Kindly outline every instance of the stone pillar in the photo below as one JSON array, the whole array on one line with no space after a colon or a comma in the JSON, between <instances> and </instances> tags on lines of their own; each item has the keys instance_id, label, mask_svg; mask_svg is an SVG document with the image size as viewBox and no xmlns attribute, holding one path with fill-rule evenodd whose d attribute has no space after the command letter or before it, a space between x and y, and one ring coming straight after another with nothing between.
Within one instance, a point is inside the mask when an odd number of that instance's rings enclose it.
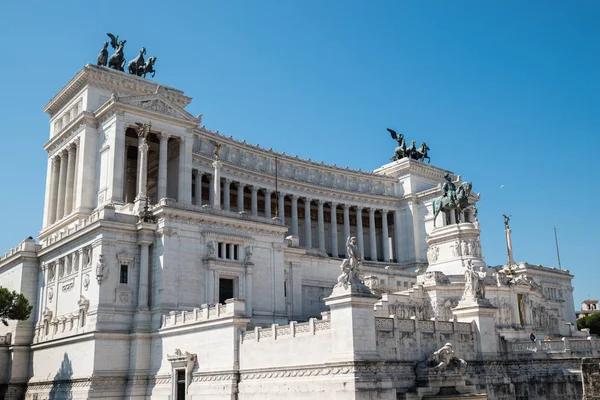
<instances>
[{"instance_id":1,"label":"stone pillar","mask_svg":"<svg viewBox=\"0 0 600 400\"><path fill-rule=\"evenodd\" d=\"M360 294L354 285L350 285L345 289L341 287L335 287L331 296L324 299L326 304L330 309L330 314L332 338L332 361L345 361L374 360L378 359L376 341L375 315L372 308L378 299L368 292L368 288Z\"/></svg>"},{"instance_id":2,"label":"stone pillar","mask_svg":"<svg viewBox=\"0 0 600 400\"><path fill-rule=\"evenodd\" d=\"M214 198L214 193L215 195L214 188L214 175L209 175L209 205L213 205L215 201Z\"/></svg>"},{"instance_id":3,"label":"stone pillar","mask_svg":"<svg viewBox=\"0 0 600 400\"><path fill-rule=\"evenodd\" d=\"M394 243L395 247L394 252L396 260L396 262L400 262L402 259L400 252L401 246L401 230L400 223L401 219L399 210L394 210L394 239L395 239Z\"/></svg>"},{"instance_id":4,"label":"stone pillar","mask_svg":"<svg viewBox=\"0 0 600 400\"><path fill-rule=\"evenodd\" d=\"M179 137L179 145L178 180L178 196L177 201L181 203L185 202L185 193L187 189L186 187L185 170L185 161L186 145L184 137Z\"/></svg>"},{"instance_id":5,"label":"stone pillar","mask_svg":"<svg viewBox=\"0 0 600 400\"><path fill-rule=\"evenodd\" d=\"M251 213L254 217L258 215L258 202L257 198L258 188L259 187L253 186L251 188Z\"/></svg>"},{"instance_id":6,"label":"stone pillar","mask_svg":"<svg viewBox=\"0 0 600 400\"><path fill-rule=\"evenodd\" d=\"M76 254L78 269L78 277L79 295L81 296L83 292L83 281L82 276L84 267L83 262L83 252L84 252L83 248L81 248L77 250Z\"/></svg>"},{"instance_id":7,"label":"stone pillar","mask_svg":"<svg viewBox=\"0 0 600 400\"><path fill-rule=\"evenodd\" d=\"M195 175L195 194L194 194L196 201L196 206L202 206L202 179L203 173L198 170L194 170L193 172Z\"/></svg>"},{"instance_id":8,"label":"stone pillar","mask_svg":"<svg viewBox=\"0 0 600 400\"><path fill-rule=\"evenodd\" d=\"M310 208L312 199L308 198L305 198L304 203L304 217L305 227L304 225L305 231L305 248L312 248L312 234L311 219Z\"/></svg>"},{"instance_id":9,"label":"stone pillar","mask_svg":"<svg viewBox=\"0 0 600 400\"><path fill-rule=\"evenodd\" d=\"M214 208L220 209L221 205L221 186L220 169L222 165L222 161L216 160L212 163L214 170L213 174L212 189L214 194L211 204Z\"/></svg>"},{"instance_id":10,"label":"stone pillar","mask_svg":"<svg viewBox=\"0 0 600 400\"><path fill-rule=\"evenodd\" d=\"M324 204L323 200L318 200L318 237L319 249L325 250L325 241L324 220Z\"/></svg>"},{"instance_id":11,"label":"stone pillar","mask_svg":"<svg viewBox=\"0 0 600 400\"><path fill-rule=\"evenodd\" d=\"M362 207L357 207L356 210L357 238L360 255L363 259L364 257L364 248L362 218Z\"/></svg>"},{"instance_id":12,"label":"stone pillar","mask_svg":"<svg viewBox=\"0 0 600 400\"><path fill-rule=\"evenodd\" d=\"M237 196L237 211L239 212L243 212L244 210L244 192L245 184L241 182L238 183Z\"/></svg>"},{"instance_id":13,"label":"stone pillar","mask_svg":"<svg viewBox=\"0 0 600 400\"><path fill-rule=\"evenodd\" d=\"M246 287L245 288L245 298L246 313L248 317L252 317L253 311L253 266L249 264L246 266L245 283Z\"/></svg>"},{"instance_id":14,"label":"stone pillar","mask_svg":"<svg viewBox=\"0 0 600 400\"><path fill-rule=\"evenodd\" d=\"M140 210L144 207L147 195L147 183L148 161L148 151L147 134L148 132L143 129L138 133L138 174L136 202L136 207Z\"/></svg>"},{"instance_id":15,"label":"stone pillar","mask_svg":"<svg viewBox=\"0 0 600 400\"><path fill-rule=\"evenodd\" d=\"M76 150L77 148L75 144L71 144L68 148L68 166L66 184L65 206L64 211L64 215L69 215L73 208L74 184L75 173L76 163Z\"/></svg>"},{"instance_id":16,"label":"stone pillar","mask_svg":"<svg viewBox=\"0 0 600 400\"><path fill-rule=\"evenodd\" d=\"M487 355L495 357L498 351L498 346L494 319L497 308L492 306L488 301L484 299L483 304L461 300L456 308L451 310L458 322L476 323L474 327L475 331L477 352L477 359L481 360Z\"/></svg>"},{"instance_id":17,"label":"stone pillar","mask_svg":"<svg viewBox=\"0 0 600 400\"><path fill-rule=\"evenodd\" d=\"M285 202L284 204L285 198L285 194L280 192L277 194L278 200L277 217L280 218L283 224L285 223Z\"/></svg>"},{"instance_id":18,"label":"stone pillar","mask_svg":"<svg viewBox=\"0 0 600 400\"><path fill-rule=\"evenodd\" d=\"M224 179L223 190L223 206L224 210L229 211L230 211L231 208L230 203L230 192L231 180L229 179Z\"/></svg>"},{"instance_id":19,"label":"stone pillar","mask_svg":"<svg viewBox=\"0 0 600 400\"><path fill-rule=\"evenodd\" d=\"M389 236L388 227L388 210L381 210L382 220L382 240L383 254L383 258L384 262L390 261Z\"/></svg>"},{"instance_id":20,"label":"stone pillar","mask_svg":"<svg viewBox=\"0 0 600 400\"><path fill-rule=\"evenodd\" d=\"M331 220L330 224L331 236L331 251L332 257L339 257L338 250L338 244L337 221L337 203L331 202Z\"/></svg>"},{"instance_id":21,"label":"stone pillar","mask_svg":"<svg viewBox=\"0 0 600 400\"><path fill-rule=\"evenodd\" d=\"M138 304L137 308L140 310L148 310L148 282L149 244L145 242L140 243L140 275L138 293Z\"/></svg>"},{"instance_id":22,"label":"stone pillar","mask_svg":"<svg viewBox=\"0 0 600 400\"><path fill-rule=\"evenodd\" d=\"M60 170L58 190L58 194L56 216L56 220L60 220L64 215L64 207L66 186L67 172L68 154L66 150L62 150L60 154Z\"/></svg>"},{"instance_id":23,"label":"stone pillar","mask_svg":"<svg viewBox=\"0 0 600 400\"><path fill-rule=\"evenodd\" d=\"M265 200L265 217L270 219L272 217L271 206L271 201L272 191L268 189L267 188L264 192Z\"/></svg>"},{"instance_id":24,"label":"stone pillar","mask_svg":"<svg viewBox=\"0 0 600 400\"><path fill-rule=\"evenodd\" d=\"M125 203L134 203L136 197L137 191L136 193L137 187L136 176L137 166L135 164L133 159L126 159L126 182Z\"/></svg>"},{"instance_id":25,"label":"stone pillar","mask_svg":"<svg viewBox=\"0 0 600 400\"><path fill-rule=\"evenodd\" d=\"M372 261L378 261L377 254L376 230L375 220L374 209L370 207L369 212L369 225L370 247L370 257Z\"/></svg>"},{"instance_id":26,"label":"stone pillar","mask_svg":"<svg viewBox=\"0 0 600 400\"><path fill-rule=\"evenodd\" d=\"M294 195L292 195L291 218L292 218L291 233L294 236L298 237L299 233L298 224L298 196Z\"/></svg>"},{"instance_id":27,"label":"stone pillar","mask_svg":"<svg viewBox=\"0 0 600 400\"><path fill-rule=\"evenodd\" d=\"M160 140L159 155L158 184L158 200L162 199L167 197L167 184L168 162L168 139L171 136L163 132L163 133L158 134L159 142Z\"/></svg>"},{"instance_id":28,"label":"stone pillar","mask_svg":"<svg viewBox=\"0 0 600 400\"><path fill-rule=\"evenodd\" d=\"M48 220L48 225L52 224L56 221L57 211L57 206L59 186L60 164L60 157L56 156L52 158L52 167L50 188L49 205L48 211L49 215Z\"/></svg>"},{"instance_id":29,"label":"stone pillar","mask_svg":"<svg viewBox=\"0 0 600 400\"><path fill-rule=\"evenodd\" d=\"M344 224L344 242L349 238L351 234L350 231L350 224L349 211L350 207L348 204L344 204L343 214Z\"/></svg>"}]
</instances>

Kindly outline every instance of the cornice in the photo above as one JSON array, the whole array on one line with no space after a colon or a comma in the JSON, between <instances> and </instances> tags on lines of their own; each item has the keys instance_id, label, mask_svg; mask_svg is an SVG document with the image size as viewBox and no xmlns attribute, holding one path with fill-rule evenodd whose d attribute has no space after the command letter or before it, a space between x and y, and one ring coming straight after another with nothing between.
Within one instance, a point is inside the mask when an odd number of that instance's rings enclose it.
<instances>
[{"instance_id":1,"label":"cornice","mask_svg":"<svg viewBox=\"0 0 600 400\"><path fill-rule=\"evenodd\" d=\"M53 136L43 147L50 155L60 148L85 128L89 126L97 129L98 123L93 113L85 111L81 113L58 133Z\"/></svg>"},{"instance_id":2,"label":"cornice","mask_svg":"<svg viewBox=\"0 0 600 400\"><path fill-rule=\"evenodd\" d=\"M160 92L165 98L181 107L185 107L191 102L192 98L184 95L183 91L170 87L161 85L153 81L123 72L91 64L87 64L45 105L44 111L52 116L61 109L72 99L72 97L88 84L95 84L104 85L117 91L140 94L148 94Z\"/></svg>"},{"instance_id":3,"label":"cornice","mask_svg":"<svg viewBox=\"0 0 600 400\"><path fill-rule=\"evenodd\" d=\"M372 172L351 169L348 167L343 168L336 165L327 164L323 162L318 162L311 159L304 159L297 156L290 156L283 152L277 152L271 149L266 149L258 145L249 144L245 140L241 141L236 139L231 136L227 137L223 135L218 131L214 131L210 130L204 126L202 126L194 130L195 134L208 136L211 140L215 140L220 142L227 146L245 151L249 151L266 157L273 158L277 156L280 163L286 162L307 168L315 168L322 171L333 172L363 178L376 178L396 182L394 178Z\"/></svg>"}]
</instances>

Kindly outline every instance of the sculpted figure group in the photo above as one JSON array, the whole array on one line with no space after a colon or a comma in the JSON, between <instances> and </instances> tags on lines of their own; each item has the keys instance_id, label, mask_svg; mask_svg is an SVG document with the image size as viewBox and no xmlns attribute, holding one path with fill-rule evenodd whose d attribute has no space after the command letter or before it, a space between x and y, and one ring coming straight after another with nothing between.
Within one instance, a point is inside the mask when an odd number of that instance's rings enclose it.
<instances>
[{"instance_id":1,"label":"sculpted figure group","mask_svg":"<svg viewBox=\"0 0 600 400\"><path fill-rule=\"evenodd\" d=\"M428 358L427 363L429 370L440 373L447 373L449 368L460 375L464 374L466 370L467 364L464 360L459 358L456 356L451 343L446 343L443 347L436 351Z\"/></svg>"},{"instance_id":2,"label":"sculpted figure group","mask_svg":"<svg viewBox=\"0 0 600 400\"><path fill-rule=\"evenodd\" d=\"M397 141L398 145L395 149L395 154L389 159L394 162L403 158L411 158L417 160L424 161L426 158L430 163L430 158L427 153L430 149L425 142L422 142L419 148L415 148L416 141L413 139L410 146L406 147L405 139L403 133L398 134L394 130L387 128L388 132L390 132L392 138Z\"/></svg>"},{"instance_id":3,"label":"sculpted figure group","mask_svg":"<svg viewBox=\"0 0 600 400\"><path fill-rule=\"evenodd\" d=\"M480 271L475 271L473 266L471 260L469 260L466 267L465 272L465 289L463 295L463 299L468 300L485 300L485 285L484 281L486 274L484 267L480 267Z\"/></svg>"},{"instance_id":4,"label":"sculpted figure group","mask_svg":"<svg viewBox=\"0 0 600 400\"><path fill-rule=\"evenodd\" d=\"M124 54L124 47L126 43L126 40L119 41L119 36L107 33L110 39L110 45L115 50L114 54L108 57L108 48L109 42L105 42L97 58L97 66L107 66L112 69L124 71L126 60ZM153 78L155 74L154 65L156 61L156 57L152 56L146 62L143 56L147 53L145 47L142 47L137 56L127 64L128 72L131 74L145 78L147 73L152 73Z\"/></svg>"}]
</instances>

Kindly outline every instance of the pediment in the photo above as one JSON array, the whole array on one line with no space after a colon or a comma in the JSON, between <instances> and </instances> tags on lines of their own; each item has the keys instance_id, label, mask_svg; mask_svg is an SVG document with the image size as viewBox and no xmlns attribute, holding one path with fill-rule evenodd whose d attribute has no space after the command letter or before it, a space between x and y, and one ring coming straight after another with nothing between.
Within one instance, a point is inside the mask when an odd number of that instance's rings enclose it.
<instances>
[{"instance_id":1,"label":"pediment","mask_svg":"<svg viewBox=\"0 0 600 400\"><path fill-rule=\"evenodd\" d=\"M168 116L196 124L200 123L201 119L195 117L179 106L163 98L158 94L152 94L148 95L144 95L121 97L118 98L117 103L129 105L145 110L159 114Z\"/></svg>"}]
</instances>

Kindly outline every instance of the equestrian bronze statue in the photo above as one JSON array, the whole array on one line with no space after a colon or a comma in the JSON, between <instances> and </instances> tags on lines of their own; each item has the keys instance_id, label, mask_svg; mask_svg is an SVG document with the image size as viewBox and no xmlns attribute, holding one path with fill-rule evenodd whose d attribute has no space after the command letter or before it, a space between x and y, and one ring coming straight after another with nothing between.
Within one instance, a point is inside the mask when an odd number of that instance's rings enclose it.
<instances>
[{"instance_id":1,"label":"equestrian bronze statue","mask_svg":"<svg viewBox=\"0 0 600 400\"><path fill-rule=\"evenodd\" d=\"M465 222L465 212L468 208L473 210L473 216L476 217L478 212L476 205L477 204L469 202L469 198L472 188L471 182L465 182L460 184L457 189L455 185L452 181L448 173L445 176L446 181L442 187L443 195L433 200L434 228L436 225L436 219L441 210L445 215L446 226L451 223L450 213L454 210L456 223Z\"/></svg>"}]
</instances>

